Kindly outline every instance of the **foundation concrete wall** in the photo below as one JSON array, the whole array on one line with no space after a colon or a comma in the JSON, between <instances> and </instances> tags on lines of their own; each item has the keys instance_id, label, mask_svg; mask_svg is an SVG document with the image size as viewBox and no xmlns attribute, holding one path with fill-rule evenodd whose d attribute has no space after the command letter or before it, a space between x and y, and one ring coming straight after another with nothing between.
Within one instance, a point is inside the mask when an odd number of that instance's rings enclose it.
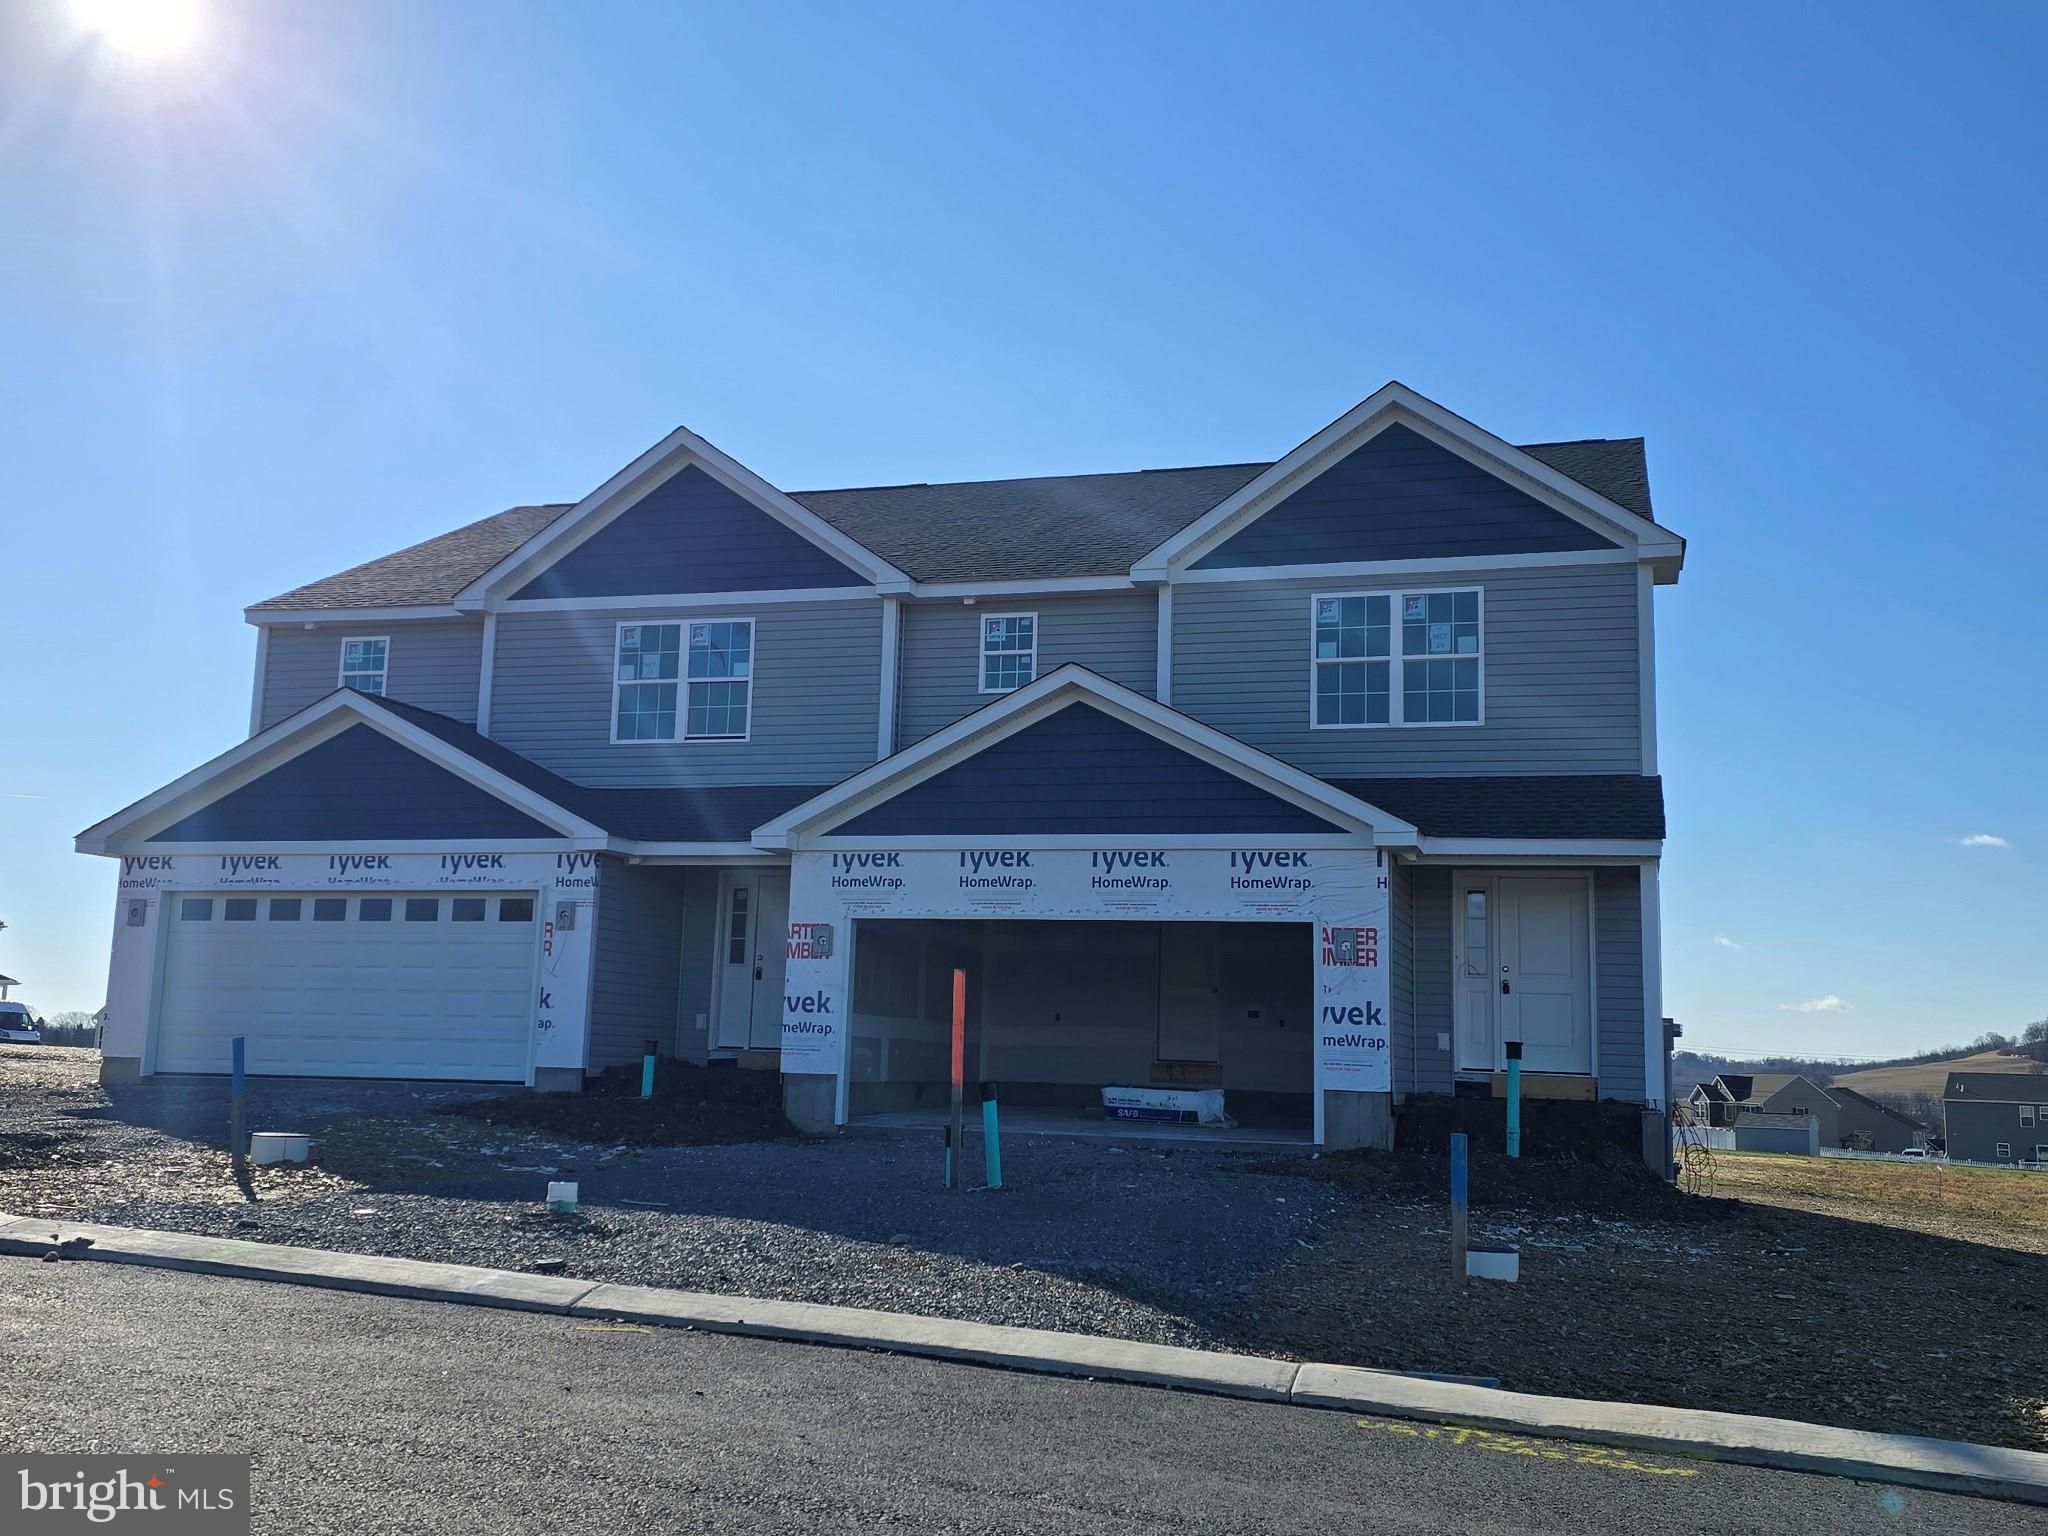
<instances>
[{"instance_id":1,"label":"foundation concrete wall","mask_svg":"<svg viewBox=\"0 0 2048 1536\"><path fill-rule=\"evenodd\" d=\"M1392 1094L1327 1089L1324 1094L1324 1126L1323 1145L1330 1150L1361 1149L1391 1150L1393 1141Z\"/></svg>"},{"instance_id":2,"label":"foundation concrete wall","mask_svg":"<svg viewBox=\"0 0 2048 1536\"><path fill-rule=\"evenodd\" d=\"M831 1133L836 1128L836 1080L832 1076L813 1074L785 1074L784 1079L784 1110L793 1126L804 1135L822 1135Z\"/></svg>"}]
</instances>

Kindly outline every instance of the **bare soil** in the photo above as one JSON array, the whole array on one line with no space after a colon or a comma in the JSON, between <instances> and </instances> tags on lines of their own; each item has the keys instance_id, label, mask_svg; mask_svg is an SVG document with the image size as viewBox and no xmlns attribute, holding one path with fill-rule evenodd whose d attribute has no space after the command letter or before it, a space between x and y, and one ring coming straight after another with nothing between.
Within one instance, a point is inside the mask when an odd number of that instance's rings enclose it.
<instances>
[{"instance_id":1,"label":"bare soil","mask_svg":"<svg viewBox=\"0 0 2048 1536\"><path fill-rule=\"evenodd\" d=\"M0 1210L517 1268L559 1258L570 1275L868 1306L1384 1368L1486 1377L1517 1391L1695 1406L2048 1450L2048 1174L1719 1154L1711 1193L1687 1194L1650 1178L1634 1160L1632 1118L1585 1106L1531 1106L1523 1159L1503 1156L1490 1105L1424 1108L1402 1126L1403 1152L1312 1156L1161 1150L1044 1137L1005 1143L1005 1191L944 1192L924 1142L790 1138L756 1084L675 1077L669 1108L639 1102L637 1080L591 1095L481 1097L473 1087L262 1081L258 1127L314 1134L314 1161L257 1170L253 1202L228 1177L220 1083L164 1081L102 1091L91 1051L0 1047ZM1435 1150L1453 1123L1474 1136L1472 1238L1519 1248L1521 1283L1453 1285L1448 1267L1447 1159ZM736 1145L642 1145L634 1138L690 1110L777 1138ZM583 1181L584 1215L564 1223L540 1211L543 1182L562 1175Z\"/></svg>"},{"instance_id":2,"label":"bare soil","mask_svg":"<svg viewBox=\"0 0 2048 1536\"><path fill-rule=\"evenodd\" d=\"M580 1140L631 1146L709 1145L789 1138L796 1134L782 1111L780 1075L773 1072L700 1067L684 1061L658 1061L651 1097L642 1097L642 1068L617 1066L587 1082L581 1094L535 1094L527 1091L454 1101L437 1112L574 1137Z\"/></svg>"},{"instance_id":3,"label":"bare soil","mask_svg":"<svg viewBox=\"0 0 2048 1536\"><path fill-rule=\"evenodd\" d=\"M1341 1153L1320 1160L1351 1199L1324 1239L1290 1258L1220 1324L1239 1349L1367 1366L1491 1377L1510 1390L1698 1407L2048 1451L2048 1243L2042 1230L2048 1175L1800 1158L1719 1156L1714 1194L1688 1194L1621 1166L1528 1162L1480 1152L1472 1160L1472 1239L1520 1249L1521 1282L1454 1284L1449 1271L1445 1159Z\"/></svg>"}]
</instances>

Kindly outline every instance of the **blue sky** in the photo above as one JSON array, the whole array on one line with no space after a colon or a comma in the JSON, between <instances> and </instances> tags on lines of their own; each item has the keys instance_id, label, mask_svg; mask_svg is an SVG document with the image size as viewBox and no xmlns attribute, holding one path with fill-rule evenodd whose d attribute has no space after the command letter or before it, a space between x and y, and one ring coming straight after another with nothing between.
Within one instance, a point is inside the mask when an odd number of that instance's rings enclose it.
<instances>
[{"instance_id":1,"label":"blue sky","mask_svg":"<svg viewBox=\"0 0 2048 1536\"><path fill-rule=\"evenodd\" d=\"M1871 1056L2015 1026L2046 1013L2042 515L2044 131L2036 109L2048 11L1970 7L1931 25L1924 7L693 6L212 2L189 53L142 63L83 36L67 3L0 6L0 457L10 486L0 534L9 645L0 679L0 966L46 1011L101 1002L115 872L69 850L73 833L243 735L254 641L242 605L517 502L575 499L681 421L788 489L1272 458L1393 376L1513 440L1645 434L1660 517L1692 540L1685 580L1659 603L1662 748L1672 818L1665 887L1667 1005L1697 1045Z\"/></svg>"}]
</instances>

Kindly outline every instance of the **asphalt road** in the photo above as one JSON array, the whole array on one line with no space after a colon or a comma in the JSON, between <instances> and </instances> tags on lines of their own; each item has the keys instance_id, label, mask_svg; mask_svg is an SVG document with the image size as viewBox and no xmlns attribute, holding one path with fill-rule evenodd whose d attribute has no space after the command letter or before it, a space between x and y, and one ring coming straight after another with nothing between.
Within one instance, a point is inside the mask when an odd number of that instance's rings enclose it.
<instances>
[{"instance_id":1,"label":"asphalt road","mask_svg":"<svg viewBox=\"0 0 2048 1536\"><path fill-rule=\"evenodd\" d=\"M0 1446L10 1450L253 1453L256 1530L282 1533L819 1531L1642 1532L2042 1532L2042 1511L1798 1474L1699 1464L1266 1405L820 1348L338 1293L93 1263L0 1259Z\"/></svg>"}]
</instances>

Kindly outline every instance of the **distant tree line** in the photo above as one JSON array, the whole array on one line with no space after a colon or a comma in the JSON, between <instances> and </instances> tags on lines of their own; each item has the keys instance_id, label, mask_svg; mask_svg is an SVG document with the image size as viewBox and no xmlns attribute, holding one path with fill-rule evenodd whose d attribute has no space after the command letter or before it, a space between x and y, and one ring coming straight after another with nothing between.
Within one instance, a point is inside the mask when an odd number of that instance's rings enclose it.
<instances>
[{"instance_id":1,"label":"distant tree line","mask_svg":"<svg viewBox=\"0 0 2048 1536\"><path fill-rule=\"evenodd\" d=\"M79 1010L69 1010L42 1018L41 1029L43 1044L94 1047L98 1045L99 1029L92 1013Z\"/></svg>"}]
</instances>

